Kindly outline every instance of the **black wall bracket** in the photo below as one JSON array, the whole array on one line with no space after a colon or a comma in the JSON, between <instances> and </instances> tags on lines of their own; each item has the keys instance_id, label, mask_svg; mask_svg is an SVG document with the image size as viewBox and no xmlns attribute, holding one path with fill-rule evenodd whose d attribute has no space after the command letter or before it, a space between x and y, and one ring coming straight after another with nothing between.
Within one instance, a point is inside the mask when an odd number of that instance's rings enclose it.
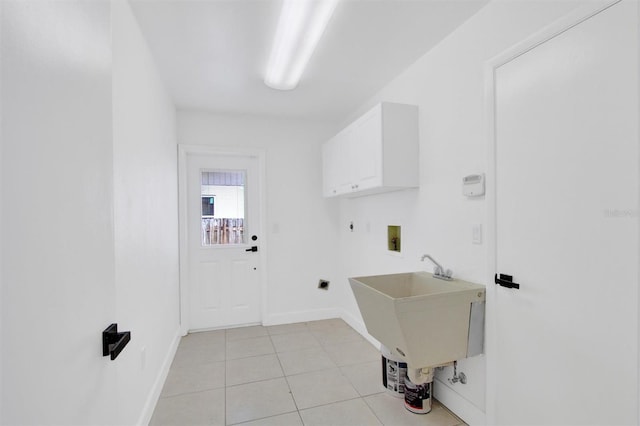
<instances>
[{"instance_id":1,"label":"black wall bracket","mask_svg":"<svg viewBox=\"0 0 640 426\"><path fill-rule=\"evenodd\" d=\"M117 327L115 323L108 326L102 333L103 351L103 356L107 356L110 355L111 360L115 360L116 358L128 343L131 338L131 332L118 332Z\"/></svg>"}]
</instances>

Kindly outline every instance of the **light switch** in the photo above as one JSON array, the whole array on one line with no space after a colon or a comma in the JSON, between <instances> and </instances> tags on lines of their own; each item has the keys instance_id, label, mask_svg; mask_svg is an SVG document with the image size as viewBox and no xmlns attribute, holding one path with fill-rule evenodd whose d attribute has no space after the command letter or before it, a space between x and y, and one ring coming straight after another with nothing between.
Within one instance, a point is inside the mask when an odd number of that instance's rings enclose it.
<instances>
[{"instance_id":1,"label":"light switch","mask_svg":"<svg viewBox=\"0 0 640 426\"><path fill-rule=\"evenodd\" d=\"M482 244L482 224L474 224L472 227L472 243L475 244Z\"/></svg>"}]
</instances>

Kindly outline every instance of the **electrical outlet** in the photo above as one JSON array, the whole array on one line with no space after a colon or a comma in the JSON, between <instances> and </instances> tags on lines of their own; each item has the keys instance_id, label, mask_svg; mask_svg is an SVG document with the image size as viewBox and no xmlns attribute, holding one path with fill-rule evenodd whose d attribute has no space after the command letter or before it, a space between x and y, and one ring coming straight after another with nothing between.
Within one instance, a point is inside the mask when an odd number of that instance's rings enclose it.
<instances>
[{"instance_id":1,"label":"electrical outlet","mask_svg":"<svg viewBox=\"0 0 640 426\"><path fill-rule=\"evenodd\" d=\"M144 371L146 367L146 346L144 346L141 348L140 355L140 361L141 371Z\"/></svg>"},{"instance_id":2,"label":"electrical outlet","mask_svg":"<svg viewBox=\"0 0 640 426\"><path fill-rule=\"evenodd\" d=\"M327 290L329 289L329 284L331 283L327 280L320 279L318 285L318 289Z\"/></svg>"},{"instance_id":3,"label":"electrical outlet","mask_svg":"<svg viewBox=\"0 0 640 426\"><path fill-rule=\"evenodd\" d=\"M472 227L472 243L475 244L482 244L482 224L474 224Z\"/></svg>"}]
</instances>

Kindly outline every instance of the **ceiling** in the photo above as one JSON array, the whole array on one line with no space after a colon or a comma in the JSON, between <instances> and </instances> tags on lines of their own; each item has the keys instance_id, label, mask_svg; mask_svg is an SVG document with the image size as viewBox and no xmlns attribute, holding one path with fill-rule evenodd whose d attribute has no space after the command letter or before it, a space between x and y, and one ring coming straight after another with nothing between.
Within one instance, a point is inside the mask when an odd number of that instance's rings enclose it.
<instances>
[{"instance_id":1,"label":"ceiling","mask_svg":"<svg viewBox=\"0 0 640 426\"><path fill-rule=\"evenodd\" d=\"M263 82L263 75L270 51L281 4L281 0L131 0L132 7L153 54L161 74L178 108L197 109L219 112L335 121L342 120L350 113L487 3L488 0L343 0L339 3L297 88L291 91L278 91L267 87Z\"/></svg>"}]
</instances>

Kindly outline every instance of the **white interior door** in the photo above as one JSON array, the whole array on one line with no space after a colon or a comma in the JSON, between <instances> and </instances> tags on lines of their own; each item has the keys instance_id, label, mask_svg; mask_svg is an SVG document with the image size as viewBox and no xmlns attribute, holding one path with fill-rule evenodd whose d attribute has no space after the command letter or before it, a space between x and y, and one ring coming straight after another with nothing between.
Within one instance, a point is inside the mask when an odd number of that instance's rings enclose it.
<instances>
[{"instance_id":1,"label":"white interior door","mask_svg":"<svg viewBox=\"0 0 640 426\"><path fill-rule=\"evenodd\" d=\"M188 272L189 330L207 329L261 322L261 257L259 159L255 156L208 154L189 154L187 158Z\"/></svg>"},{"instance_id":2,"label":"white interior door","mask_svg":"<svg viewBox=\"0 0 640 426\"><path fill-rule=\"evenodd\" d=\"M637 1L623 0L495 69L496 272L511 275L520 286L519 290L492 285L495 333L493 353L495 369L495 420L497 424L638 424L638 22Z\"/></svg>"},{"instance_id":3,"label":"white interior door","mask_svg":"<svg viewBox=\"0 0 640 426\"><path fill-rule=\"evenodd\" d=\"M0 216L1 305L0 354L0 425L102 425L131 423L131 408L136 402L124 401L121 395L133 396L136 391L119 393L124 389L118 375L137 364L141 354L132 348L145 339L133 321L119 322L119 330L132 330L132 341L114 361L102 355L102 332L110 323L123 320L118 314L113 212L114 200L113 88L114 72L111 31L118 20L109 1L53 2L1 1L0 7L0 101L1 106L0 165L2 206ZM134 374L144 374L136 366Z\"/></svg>"}]
</instances>

